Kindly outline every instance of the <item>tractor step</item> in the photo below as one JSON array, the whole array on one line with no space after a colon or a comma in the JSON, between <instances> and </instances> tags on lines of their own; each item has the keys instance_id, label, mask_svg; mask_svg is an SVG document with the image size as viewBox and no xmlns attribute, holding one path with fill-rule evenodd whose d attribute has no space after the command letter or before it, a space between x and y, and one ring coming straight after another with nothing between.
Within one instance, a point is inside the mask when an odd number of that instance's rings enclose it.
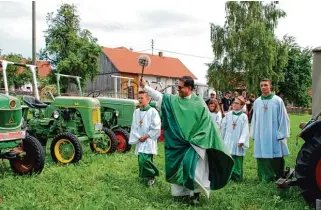
<instances>
[{"instance_id":1,"label":"tractor step","mask_svg":"<svg viewBox=\"0 0 321 210\"><path fill-rule=\"evenodd\" d=\"M23 156L24 154L25 156L25 152L18 152L20 153L13 151L7 151L9 152L0 153L0 158L3 159L15 159Z\"/></svg>"},{"instance_id":2,"label":"tractor step","mask_svg":"<svg viewBox=\"0 0 321 210\"><path fill-rule=\"evenodd\" d=\"M295 169L287 168L286 169L283 173L283 177L278 179L275 183L278 187L278 188L283 189L285 189L289 187L290 186L296 186L297 183L296 180L291 180L294 176L295 173Z\"/></svg>"}]
</instances>

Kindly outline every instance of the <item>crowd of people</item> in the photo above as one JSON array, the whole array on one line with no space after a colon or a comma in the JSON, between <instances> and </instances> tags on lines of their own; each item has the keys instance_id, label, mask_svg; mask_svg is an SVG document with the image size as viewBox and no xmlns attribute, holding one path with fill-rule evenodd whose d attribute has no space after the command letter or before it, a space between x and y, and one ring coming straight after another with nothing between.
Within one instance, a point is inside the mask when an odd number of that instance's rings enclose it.
<instances>
[{"instance_id":1,"label":"crowd of people","mask_svg":"<svg viewBox=\"0 0 321 210\"><path fill-rule=\"evenodd\" d=\"M136 152L139 164L139 176L149 187L155 183L155 177L160 175L153 161L153 157L157 154L157 141L162 126L164 130L165 140L165 177L167 182L171 183L171 193L174 198L182 198L194 201L198 201L201 191L209 198L210 190L217 190L223 188L231 179L237 181L243 181L243 162L246 150L250 145L250 138L253 139L254 157L257 161L258 178L263 181L270 181L275 180L281 176L284 168L284 156L289 155L287 143L290 133L289 120L283 100L272 92L272 81L264 78L260 83L262 95L256 99L252 93L248 98L244 90L241 96L235 91L233 99L229 90L220 102L216 99L216 92L211 93L211 98L204 103L204 100L193 93L194 81L191 77L185 76L180 79L178 85L179 95L162 94L148 86L143 78L140 84L139 101L141 108L135 111L129 140L129 144L136 144ZM157 108L162 111L162 120L155 109L149 106L149 102L151 98L155 99Z\"/></svg>"}]
</instances>

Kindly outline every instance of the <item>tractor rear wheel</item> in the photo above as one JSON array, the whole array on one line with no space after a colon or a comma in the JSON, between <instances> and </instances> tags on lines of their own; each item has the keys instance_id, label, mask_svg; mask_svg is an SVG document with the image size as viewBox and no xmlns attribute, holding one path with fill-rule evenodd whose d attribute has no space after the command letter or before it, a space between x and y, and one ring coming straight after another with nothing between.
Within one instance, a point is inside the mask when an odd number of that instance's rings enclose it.
<instances>
[{"instance_id":1,"label":"tractor rear wheel","mask_svg":"<svg viewBox=\"0 0 321 210\"><path fill-rule=\"evenodd\" d=\"M296 162L296 166L295 170L298 185L300 189L302 195L305 200L308 204L315 205L316 199L321 199L321 137L314 136L309 142L305 142L302 147L298 154Z\"/></svg>"},{"instance_id":2,"label":"tractor rear wheel","mask_svg":"<svg viewBox=\"0 0 321 210\"><path fill-rule=\"evenodd\" d=\"M124 129L122 128L118 128L114 130L113 131L116 136L118 143L117 147L117 151L120 152L124 153L131 150L131 145L129 143L129 133Z\"/></svg>"},{"instance_id":3,"label":"tractor rear wheel","mask_svg":"<svg viewBox=\"0 0 321 210\"><path fill-rule=\"evenodd\" d=\"M90 143L90 147L92 151L93 152L101 154L110 154L115 152L117 147L118 142L116 136L113 132L113 131L107 128L104 128L104 134L105 132L104 139L102 140L93 140L95 141Z\"/></svg>"},{"instance_id":4,"label":"tractor rear wheel","mask_svg":"<svg viewBox=\"0 0 321 210\"><path fill-rule=\"evenodd\" d=\"M61 133L54 137L51 144L51 155L53 160L58 163L66 164L71 163L75 163L79 162L82 158L82 152L83 154L82 146L80 142L76 136L71 133L65 132L66 133Z\"/></svg>"},{"instance_id":5,"label":"tractor rear wheel","mask_svg":"<svg viewBox=\"0 0 321 210\"><path fill-rule=\"evenodd\" d=\"M22 151L26 153L23 157L19 158L19 157L10 160L10 165L14 173L16 173L20 175L24 175L39 174L41 173L44 167L45 163L45 153L42 146L38 140L34 137L31 136L27 134L26 138L22 140L22 146L14 150L18 150Z\"/></svg>"}]
</instances>

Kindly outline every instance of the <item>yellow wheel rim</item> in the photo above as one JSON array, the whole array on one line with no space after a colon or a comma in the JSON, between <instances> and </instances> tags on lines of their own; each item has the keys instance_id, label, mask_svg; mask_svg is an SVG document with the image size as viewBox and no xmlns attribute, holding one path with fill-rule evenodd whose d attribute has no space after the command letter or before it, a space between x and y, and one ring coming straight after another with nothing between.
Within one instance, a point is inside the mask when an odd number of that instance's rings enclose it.
<instances>
[{"instance_id":1,"label":"yellow wheel rim","mask_svg":"<svg viewBox=\"0 0 321 210\"><path fill-rule=\"evenodd\" d=\"M57 141L54 147L54 154L58 161L62 163L68 163L72 161L75 155L75 149L73 145L69 140L65 139L59 139L61 140Z\"/></svg>"},{"instance_id":2,"label":"yellow wheel rim","mask_svg":"<svg viewBox=\"0 0 321 210\"><path fill-rule=\"evenodd\" d=\"M94 140L93 147L96 152L103 154L108 153L108 152L111 148L111 141L108 135L105 134L104 137L104 139L99 139ZM107 141L107 146L106 144Z\"/></svg>"}]
</instances>

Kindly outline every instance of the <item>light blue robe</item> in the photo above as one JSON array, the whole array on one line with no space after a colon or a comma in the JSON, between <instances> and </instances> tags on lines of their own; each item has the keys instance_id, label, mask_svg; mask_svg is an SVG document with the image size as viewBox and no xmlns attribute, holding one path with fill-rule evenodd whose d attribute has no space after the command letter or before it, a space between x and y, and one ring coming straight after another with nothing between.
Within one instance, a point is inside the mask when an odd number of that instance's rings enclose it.
<instances>
[{"instance_id":1,"label":"light blue robe","mask_svg":"<svg viewBox=\"0 0 321 210\"><path fill-rule=\"evenodd\" d=\"M222 121L221 128L221 132L223 140L225 144L229 150L231 155L240 156L244 156L245 154L245 150L250 147L249 146L249 130L248 119L247 115L243 113L240 115L233 115L233 111L229 111L223 119ZM238 147L238 143L243 143L243 147ZM237 123L236 124L236 126L233 130L233 122Z\"/></svg>"},{"instance_id":2,"label":"light blue robe","mask_svg":"<svg viewBox=\"0 0 321 210\"><path fill-rule=\"evenodd\" d=\"M283 157L289 155L289 150L287 144L287 139L290 135L290 129L289 118L283 100L278 96L274 95L271 100L264 100L260 97L255 100L253 107L253 118L252 118L250 134L254 141L254 158L274 158ZM264 104L267 105L268 109L264 111ZM277 141L282 138L284 140Z\"/></svg>"},{"instance_id":3,"label":"light blue robe","mask_svg":"<svg viewBox=\"0 0 321 210\"><path fill-rule=\"evenodd\" d=\"M219 129L221 128L222 116L221 112L215 113L217 112L210 112L211 117L213 122L216 123L216 124Z\"/></svg>"}]
</instances>

